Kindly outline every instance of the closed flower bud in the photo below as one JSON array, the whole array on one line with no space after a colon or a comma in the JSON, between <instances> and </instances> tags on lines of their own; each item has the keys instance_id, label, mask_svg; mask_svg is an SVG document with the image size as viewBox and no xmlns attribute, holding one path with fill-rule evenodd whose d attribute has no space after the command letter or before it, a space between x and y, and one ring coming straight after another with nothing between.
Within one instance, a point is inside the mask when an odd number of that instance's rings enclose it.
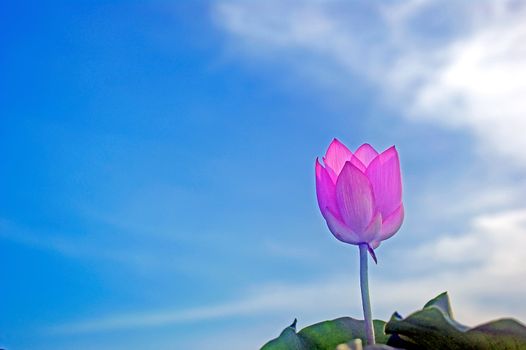
<instances>
[{"instance_id":1,"label":"closed flower bud","mask_svg":"<svg viewBox=\"0 0 526 350\"><path fill-rule=\"evenodd\" d=\"M404 215L404 210L402 202L402 188L400 166L398 154L394 146L379 154L370 144L363 144L353 153L338 140L334 139L323 158L323 165L316 159L315 171L316 175L316 187L318 203L322 214L332 234L341 241L357 245L365 242L371 250L379 246L381 241L388 239L398 231L403 221Z\"/></svg>"}]
</instances>

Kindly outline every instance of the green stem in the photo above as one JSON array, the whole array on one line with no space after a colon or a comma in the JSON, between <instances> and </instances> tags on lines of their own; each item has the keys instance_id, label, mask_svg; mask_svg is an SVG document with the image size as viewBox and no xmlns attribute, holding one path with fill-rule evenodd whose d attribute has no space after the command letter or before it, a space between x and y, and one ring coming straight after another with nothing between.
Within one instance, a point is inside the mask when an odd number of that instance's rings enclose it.
<instances>
[{"instance_id":1,"label":"green stem","mask_svg":"<svg viewBox=\"0 0 526 350\"><path fill-rule=\"evenodd\" d=\"M367 342L368 345L372 345L375 344L375 340L371 308L369 293L368 280L368 245L364 243L359 245L360 255L360 279L361 293L364 316L365 330Z\"/></svg>"}]
</instances>

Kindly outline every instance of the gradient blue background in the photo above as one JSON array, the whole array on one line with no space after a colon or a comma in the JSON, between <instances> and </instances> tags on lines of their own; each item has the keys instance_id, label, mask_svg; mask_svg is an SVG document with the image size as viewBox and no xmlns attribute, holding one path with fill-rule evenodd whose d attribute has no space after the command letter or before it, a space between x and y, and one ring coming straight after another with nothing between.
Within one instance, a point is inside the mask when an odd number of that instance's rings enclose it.
<instances>
[{"instance_id":1,"label":"gradient blue background","mask_svg":"<svg viewBox=\"0 0 526 350\"><path fill-rule=\"evenodd\" d=\"M481 294L481 285L457 285L459 277L481 261L450 257L440 248L435 262L427 250L411 256L420 246L443 247L432 242L443 235L454 237L469 231L474 217L523 209L515 196L524 191L524 157L495 151L501 167L491 160L470 125L445 125L431 118L406 118L409 112L389 98L379 82L362 76L359 62L350 70L330 59L331 50L305 47L301 39L287 39L287 27L277 26L277 42L267 38L275 32L244 32L240 29L254 18L239 22L224 14L238 5L245 15L252 5L241 2L92 1L4 2L0 10L0 344L8 349L173 349L207 347L235 349L256 348L305 311L299 325L345 314L360 317L356 285L357 250L333 239L316 208L313 165L335 136L354 149L365 141L381 150L396 144L402 161L407 218L401 232L378 248L380 264L371 268L379 300L375 316L386 318L394 310L409 312L443 290L458 290L458 304L471 299L473 308L460 309L460 315L469 321L488 315L526 317L526 309L515 302L526 290L520 283L503 299L495 289ZM441 48L462 33L473 33L462 20L462 11L472 11L468 1L458 5L430 3L409 25L433 48ZM265 16L287 22L287 12L306 6L315 13L326 6L348 10L329 12L350 17L349 26L366 26L371 44L386 30L378 19L376 5L287 1L285 6L272 1L254 13L255 19ZM323 307L334 291L310 289L334 279L345 284L345 304ZM380 282L403 284L399 297L391 298ZM438 271L449 271L437 287L425 278ZM302 303L290 304L287 298L303 300L288 291L310 291ZM524 246L524 225L520 222L514 239ZM411 282L424 281L423 287L411 293ZM512 273L510 281L524 275L520 269ZM478 272L472 281L490 280ZM505 188L494 200L492 189ZM521 254L513 263L526 265ZM482 306L490 300L493 306L488 311ZM480 246L491 245L480 236ZM449 21L451 10L459 14ZM394 1L384 5L403 6Z\"/></svg>"}]
</instances>

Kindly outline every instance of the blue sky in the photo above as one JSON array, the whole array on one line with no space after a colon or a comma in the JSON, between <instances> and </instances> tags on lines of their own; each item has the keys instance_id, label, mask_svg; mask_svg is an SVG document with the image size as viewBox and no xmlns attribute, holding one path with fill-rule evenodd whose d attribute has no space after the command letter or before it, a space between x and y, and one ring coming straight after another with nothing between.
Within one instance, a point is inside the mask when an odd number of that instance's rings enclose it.
<instances>
[{"instance_id":1,"label":"blue sky","mask_svg":"<svg viewBox=\"0 0 526 350\"><path fill-rule=\"evenodd\" d=\"M256 348L298 316L300 326L341 315L360 317L356 247L344 245L330 235L317 209L314 187L314 162L335 136L353 148L367 141L380 150L396 144L402 161L406 219L401 231L378 249L379 265L371 267L374 316L387 319L393 311L410 312L441 291L449 290L460 321L472 324L504 315L526 320L526 306L521 301L526 291L526 208L523 200L526 189L525 123L526 57L520 45L526 33L526 9L512 1L451 2L425 1L396 2L296 1L253 2L69 1L3 3L0 13L0 174L0 345L10 349L171 349L228 344L229 349Z\"/></svg>"}]
</instances>

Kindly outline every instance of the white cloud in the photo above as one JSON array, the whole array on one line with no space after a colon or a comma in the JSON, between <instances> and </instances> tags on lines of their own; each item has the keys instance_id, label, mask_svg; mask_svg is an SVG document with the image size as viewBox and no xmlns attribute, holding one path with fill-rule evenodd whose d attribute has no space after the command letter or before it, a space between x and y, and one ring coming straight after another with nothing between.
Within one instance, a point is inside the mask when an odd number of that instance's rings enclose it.
<instances>
[{"instance_id":1,"label":"white cloud","mask_svg":"<svg viewBox=\"0 0 526 350\"><path fill-rule=\"evenodd\" d=\"M373 278L371 285L375 317L386 319L396 310L406 314L419 308L430 298L445 290L449 291L458 320L473 325L501 317L514 317L526 321L526 306L523 302L523 297L526 293L526 255L526 209L479 216L473 220L470 231L464 234L444 236L413 250L405 252L404 257L396 266L371 266L374 277L376 269L392 269L393 279ZM275 327L278 328L295 317L299 319L301 327L311 323L344 315L360 317L360 301L355 264L349 264L353 270L324 280L301 284L276 284L259 286L236 301L184 310L159 310L110 315L93 319L68 322L50 329L55 333L84 333L153 327L208 320L266 315L285 323ZM396 276L409 264L420 265L425 273L402 278Z\"/></svg>"},{"instance_id":2,"label":"white cloud","mask_svg":"<svg viewBox=\"0 0 526 350\"><path fill-rule=\"evenodd\" d=\"M523 297L526 293L526 254L526 209L507 211L495 214L480 215L474 219L469 232L459 235L445 235L416 249L410 256L410 260L424 262L421 267L428 270L437 280L432 282L446 287L451 292L455 308L460 319L473 324L485 319L507 316L514 316L522 320L526 320L526 306L523 302Z\"/></svg>"},{"instance_id":3,"label":"white cloud","mask_svg":"<svg viewBox=\"0 0 526 350\"><path fill-rule=\"evenodd\" d=\"M455 41L448 49L446 63L432 74L415 94L412 113L416 116L420 116L456 126L469 128L477 135L487 154L493 152L514 156L523 161L526 160L526 153L522 151L526 146L526 138L524 134L526 127L526 50L524 44L526 40L526 13L509 13L500 16L486 27L469 37Z\"/></svg>"},{"instance_id":4,"label":"white cloud","mask_svg":"<svg viewBox=\"0 0 526 350\"><path fill-rule=\"evenodd\" d=\"M220 1L215 8L215 17L220 26L231 36L234 49L253 56L271 58L288 63L325 83L332 78L342 92L342 86L352 84L355 77L362 78L362 82L376 86L388 102L397 105L402 113L415 120L428 120L448 127L463 128L476 136L483 157L507 155L521 162L526 161L526 137L522 134L526 127L526 49L526 8L516 1L439 2L430 0L422 1L384 3L331 1L301 1L290 0L260 2ZM329 71L338 72L328 76Z\"/></svg>"},{"instance_id":5,"label":"white cloud","mask_svg":"<svg viewBox=\"0 0 526 350\"><path fill-rule=\"evenodd\" d=\"M78 333L108 331L120 329L130 329L161 326L186 322L191 322L261 314L286 314L288 319L296 315L302 315L306 317L323 309L332 312L340 308L343 295L348 295L349 283L347 278L343 279L339 278L322 283L299 285L285 285L279 284L262 286L249 293L238 301L183 310L162 310L139 312L105 316L95 319L76 322L67 322L66 324L50 328L53 333ZM313 308L312 300L317 299L320 295L324 295L324 300ZM349 300L343 303L348 307ZM355 308L356 313L359 308Z\"/></svg>"},{"instance_id":6,"label":"white cloud","mask_svg":"<svg viewBox=\"0 0 526 350\"><path fill-rule=\"evenodd\" d=\"M400 304L404 314L418 306L411 300L424 298L443 289L449 291L455 312L460 321L473 325L492 319L503 317L513 317L526 321L526 306L523 302L523 297L526 293L526 254L526 209L520 209L479 215L472 219L469 231L459 234L437 235L436 239L401 253L396 269L401 269L406 266L411 268L410 278L400 281L377 281L379 285L377 298L391 300L391 304Z\"/></svg>"}]
</instances>

